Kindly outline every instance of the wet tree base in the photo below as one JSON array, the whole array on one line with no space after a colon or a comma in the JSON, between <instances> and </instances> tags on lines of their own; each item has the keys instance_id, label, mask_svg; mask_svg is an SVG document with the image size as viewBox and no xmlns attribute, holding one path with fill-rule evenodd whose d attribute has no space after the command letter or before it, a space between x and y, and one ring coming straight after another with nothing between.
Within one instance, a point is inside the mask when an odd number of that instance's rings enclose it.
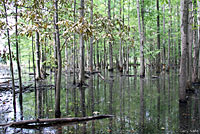
<instances>
[{"instance_id":1,"label":"wet tree base","mask_svg":"<svg viewBox=\"0 0 200 134\"><path fill-rule=\"evenodd\" d=\"M187 104L187 100L188 99L184 100L179 99L179 103L182 104Z\"/></svg>"},{"instance_id":2,"label":"wet tree base","mask_svg":"<svg viewBox=\"0 0 200 134\"><path fill-rule=\"evenodd\" d=\"M191 88L190 89L186 89L186 93L195 93L195 89Z\"/></svg>"}]
</instances>

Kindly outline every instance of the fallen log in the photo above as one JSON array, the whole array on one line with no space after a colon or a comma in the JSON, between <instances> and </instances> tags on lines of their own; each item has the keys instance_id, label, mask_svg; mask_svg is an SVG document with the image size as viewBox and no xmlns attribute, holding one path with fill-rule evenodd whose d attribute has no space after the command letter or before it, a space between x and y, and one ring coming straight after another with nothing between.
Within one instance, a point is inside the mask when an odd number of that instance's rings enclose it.
<instances>
[{"instance_id":1,"label":"fallen log","mask_svg":"<svg viewBox=\"0 0 200 134\"><path fill-rule=\"evenodd\" d=\"M40 124L52 124L67 123L80 122L94 120L100 119L109 118L113 117L113 115L98 115L96 116L82 117L66 118L61 118L45 119L40 119L30 120L26 120L15 122L8 123L2 124L0 124L0 127L21 127L25 126L26 127L31 125L32 126Z\"/></svg>"}]
</instances>

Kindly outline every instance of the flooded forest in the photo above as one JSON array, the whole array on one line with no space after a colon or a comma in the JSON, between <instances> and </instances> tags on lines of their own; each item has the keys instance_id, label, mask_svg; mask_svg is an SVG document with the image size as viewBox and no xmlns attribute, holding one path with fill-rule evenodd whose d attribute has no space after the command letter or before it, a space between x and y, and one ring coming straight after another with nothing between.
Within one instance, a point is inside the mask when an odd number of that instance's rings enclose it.
<instances>
[{"instance_id":1,"label":"flooded forest","mask_svg":"<svg viewBox=\"0 0 200 134\"><path fill-rule=\"evenodd\" d=\"M87 134L175 134L196 134L200 133L200 63L200 0L194 0L0 0L0 133L5 134Z\"/></svg>"}]
</instances>

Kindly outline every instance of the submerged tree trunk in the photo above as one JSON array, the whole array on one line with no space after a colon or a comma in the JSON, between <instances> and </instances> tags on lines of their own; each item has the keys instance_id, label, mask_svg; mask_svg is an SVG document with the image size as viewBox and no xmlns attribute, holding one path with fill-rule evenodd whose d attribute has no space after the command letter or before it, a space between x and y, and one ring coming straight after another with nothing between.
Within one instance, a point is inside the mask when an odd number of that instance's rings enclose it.
<instances>
[{"instance_id":1,"label":"submerged tree trunk","mask_svg":"<svg viewBox=\"0 0 200 134\"><path fill-rule=\"evenodd\" d=\"M23 91L22 87L22 83L21 72L20 62L19 59L20 61L19 57L19 53L18 38L18 5L17 4L19 3L15 2L16 10L16 14L15 18L16 22L15 28L16 32L15 30L16 42L16 54L17 66L18 70L19 84L20 93L19 94L19 101L22 106L22 98L23 100L22 95L22 89Z\"/></svg>"},{"instance_id":2,"label":"submerged tree trunk","mask_svg":"<svg viewBox=\"0 0 200 134\"><path fill-rule=\"evenodd\" d=\"M180 7L181 11L181 56L180 73L180 88L179 86L180 97L179 95L180 102L185 102L186 100L186 85L187 81L186 70L187 48L187 39L188 23L188 0L181 0L181 9Z\"/></svg>"},{"instance_id":3,"label":"submerged tree trunk","mask_svg":"<svg viewBox=\"0 0 200 134\"><path fill-rule=\"evenodd\" d=\"M62 65L61 53L60 44L59 29L58 24L57 26L58 18L58 0L54 0L54 4L55 12L54 16L55 20L55 24L56 38L57 53L58 59L58 71L56 85L56 91L55 106L55 117L58 118L61 116L60 105L60 95L61 81Z\"/></svg>"},{"instance_id":4,"label":"submerged tree trunk","mask_svg":"<svg viewBox=\"0 0 200 134\"><path fill-rule=\"evenodd\" d=\"M139 0L137 0L137 9L138 23L140 38L140 77L145 77L145 73L144 60L144 34L142 29L141 31L141 27L140 14L140 9Z\"/></svg>"},{"instance_id":5,"label":"submerged tree trunk","mask_svg":"<svg viewBox=\"0 0 200 134\"><path fill-rule=\"evenodd\" d=\"M9 52L10 66L11 75L12 81L12 85L13 95L12 93L13 97L13 104L14 114L14 118L17 118L15 117L16 115L16 105L15 90L15 86L14 75L13 66L12 55L11 46L10 39L10 35L8 25L9 27L8 20L7 9L5 1L3 1L3 3L5 14L7 29L6 27L7 32L7 36L8 42Z\"/></svg>"}]
</instances>

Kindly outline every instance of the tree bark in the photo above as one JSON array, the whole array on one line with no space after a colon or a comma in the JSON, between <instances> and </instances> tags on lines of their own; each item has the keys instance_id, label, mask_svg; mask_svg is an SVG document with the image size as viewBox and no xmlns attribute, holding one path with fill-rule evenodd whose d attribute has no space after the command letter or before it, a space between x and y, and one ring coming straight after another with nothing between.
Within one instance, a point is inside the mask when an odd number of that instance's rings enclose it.
<instances>
[{"instance_id":1,"label":"tree bark","mask_svg":"<svg viewBox=\"0 0 200 134\"><path fill-rule=\"evenodd\" d=\"M193 7L193 13L194 11L193 16L194 16L193 19L193 24L194 28L193 29L193 39L194 49L193 53L194 51L193 55L194 59L193 57L194 61L193 59L193 65L192 78L192 82L197 82L198 80L198 71L199 55L199 46L198 42L197 29L197 20L196 13L197 15L196 9L197 11L196 6L196 0L194 0ZM198 2L198 7L199 5L199 0L197 0ZM198 20L199 18L199 12L198 14ZM199 23L199 20L198 21Z\"/></svg>"},{"instance_id":2,"label":"tree bark","mask_svg":"<svg viewBox=\"0 0 200 134\"><path fill-rule=\"evenodd\" d=\"M85 48L84 44L83 33L81 33L80 36L80 66L79 79L80 85L83 85L85 77L84 74L84 59L85 53L84 50L85 52L84 48L85 50L84 46ZM80 16L82 20L82 26L84 23L84 0L81 0L81 7Z\"/></svg>"},{"instance_id":3,"label":"tree bark","mask_svg":"<svg viewBox=\"0 0 200 134\"><path fill-rule=\"evenodd\" d=\"M144 60L144 34L142 29L141 31L141 27L140 14L140 7L139 0L137 0L137 11L138 23L140 38L140 77L145 77L145 73Z\"/></svg>"},{"instance_id":4,"label":"tree bark","mask_svg":"<svg viewBox=\"0 0 200 134\"><path fill-rule=\"evenodd\" d=\"M109 39L109 68L110 66L109 70L112 71L113 71L113 51L112 46L111 39ZM108 0L108 18L111 22L111 13L110 0ZM109 33L110 35L110 31L108 31Z\"/></svg>"},{"instance_id":5,"label":"tree bark","mask_svg":"<svg viewBox=\"0 0 200 134\"><path fill-rule=\"evenodd\" d=\"M172 20L172 13L171 9L172 11L171 6L171 0L168 1L169 10L170 14L169 13L170 17L169 23L168 36L168 64L167 71L169 71L170 67L170 53L171 49L170 51L171 45L171 34Z\"/></svg>"},{"instance_id":6,"label":"tree bark","mask_svg":"<svg viewBox=\"0 0 200 134\"><path fill-rule=\"evenodd\" d=\"M90 39L90 63L89 61L90 65L89 64L90 68L89 66L90 70L91 74L93 71L93 41L94 37L92 36ZM91 0L91 4L90 11L91 9L90 14L90 22L92 26L93 24L93 0Z\"/></svg>"},{"instance_id":7,"label":"tree bark","mask_svg":"<svg viewBox=\"0 0 200 134\"><path fill-rule=\"evenodd\" d=\"M186 100L186 85L187 81L186 70L186 66L187 60L186 62L187 56L187 39L188 23L188 0L181 0L181 9L180 7L181 11L181 56L180 73L180 88L179 86L180 97L179 95L180 102L185 102Z\"/></svg>"},{"instance_id":8,"label":"tree bark","mask_svg":"<svg viewBox=\"0 0 200 134\"><path fill-rule=\"evenodd\" d=\"M122 33L121 19L122 11L121 4L121 0L119 1L120 7L120 24L119 28L120 32L119 30L120 36L120 42L119 55L119 71L122 72L123 72L123 66L122 53L122 35L123 31Z\"/></svg>"},{"instance_id":9,"label":"tree bark","mask_svg":"<svg viewBox=\"0 0 200 134\"><path fill-rule=\"evenodd\" d=\"M54 24L56 35L56 43L57 49L58 65L58 70L56 84L56 90L55 105L55 117L58 118L61 116L60 105L60 95L61 81L62 65L61 53L60 44L59 29L58 24L57 26L58 18L58 0L54 0L54 5L55 11L54 15L55 25Z\"/></svg>"},{"instance_id":10,"label":"tree bark","mask_svg":"<svg viewBox=\"0 0 200 134\"><path fill-rule=\"evenodd\" d=\"M41 54L40 49L39 35L39 31L36 31L35 34L36 49L36 79L41 79L40 63Z\"/></svg>"},{"instance_id":11,"label":"tree bark","mask_svg":"<svg viewBox=\"0 0 200 134\"><path fill-rule=\"evenodd\" d=\"M160 16L159 13L160 15L159 10L159 0L157 0L156 4L157 6L157 49L160 51ZM157 68L156 72L159 73L160 73L160 52L159 52L157 56Z\"/></svg>"},{"instance_id":12,"label":"tree bark","mask_svg":"<svg viewBox=\"0 0 200 134\"><path fill-rule=\"evenodd\" d=\"M22 96L22 89L23 91L22 85L21 70L20 63L19 59L20 61L19 56L19 52L18 37L18 4L19 3L15 2L16 10L16 14L15 19L16 23L15 28L16 32L15 30L16 42L16 54L17 66L18 70L19 84L20 93L19 94L19 101L22 106L23 97Z\"/></svg>"},{"instance_id":13,"label":"tree bark","mask_svg":"<svg viewBox=\"0 0 200 134\"><path fill-rule=\"evenodd\" d=\"M5 14L7 29L6 27L7 33L8 45L9 49L9 53L10 65L10 69L11 73L12 83L13 97L13 106L15 116L14 114L15 117L16 115L16 103L15 92L15 88L14 75L13 66L12 55L11 46L10 39L10 35L8 25L9 27L8 20L7 9L5 1L3 1L3 3Z\"/></svg>"},{"instance_id":14,"label":"tree bark","mask_svg":"<svg viewBox=\"0 0 200 134\"><path fill-rule=\"evenodd\" d=\"M187 74L189 83L191 81L191 77L192 63L192 44L193 40L192 27L193 23L191 22L193 22L192 11L189 11L188 22L188 38L187 36L188 40L187 38L188 44L187 42L188 48L188 53L187 57L188 55L187 59L188 61L187 64L188 62L187 67ZM189 0L189 9L192 9L192 0Z\"/></svg>"},{"instance_id":15,"label":"tree bark","mask_svg":"<svg viewBox=\"0 0 200 134\"><path fill-rule=\"evenodd\" d=\"M75 75L75 60L76 62L75 58L76 60L76 49L75 51L76 47L75 48L76 44L76 36L74 32L73 37L73 84L77 83L76 82ZM73 15L74 19L73 17L74 20L74 24L76 20L76 0L74 0L74 4Z\"/></svg>"},{"instance_id":16,"label":"tree bark","mask_svg":"<svg viewBox=\"0 0 200 134\"><path fill-rule=\"evenodd\" d=\"M163 35L165 36L166 31L165 26L165 4L163 4ZM165 44L166 42L164 38L163 39L163 63L165 66L165 61L166 63L165 59L166 61L166 53Z\"/></svg>"}]
</instances>

